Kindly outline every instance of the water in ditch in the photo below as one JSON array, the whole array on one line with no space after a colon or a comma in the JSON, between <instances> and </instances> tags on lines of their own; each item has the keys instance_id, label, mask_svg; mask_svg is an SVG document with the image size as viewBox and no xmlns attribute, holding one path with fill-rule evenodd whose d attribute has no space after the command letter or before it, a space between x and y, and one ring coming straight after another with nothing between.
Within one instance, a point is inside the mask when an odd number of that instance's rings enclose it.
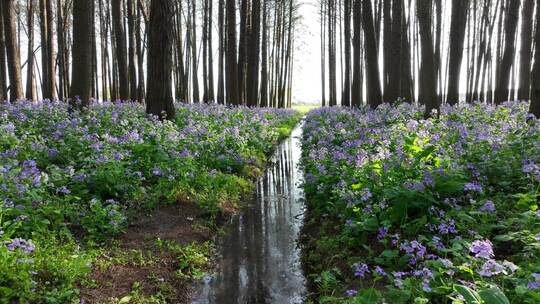
<instances>
[{"instance_id":1,"label":"water in ditch","mask_svg":"<svg viewBox=\"0 0 540 304\"><path fill-rule=\"evenodd\" d=\"M300 252L297 242L303 219L304 203L304 195L300 186L302 174L298 167L301 152L300 145L301 125L293 131L291 136L277 147L272 158L272 163L257 184L256 202L244 210L235 218L222 242L219 264L215 274L206 278L195 295L192 303L199 304L292 304L301 303L306 293L305 281L300 264Z\"/></svg>"}]
</instances>

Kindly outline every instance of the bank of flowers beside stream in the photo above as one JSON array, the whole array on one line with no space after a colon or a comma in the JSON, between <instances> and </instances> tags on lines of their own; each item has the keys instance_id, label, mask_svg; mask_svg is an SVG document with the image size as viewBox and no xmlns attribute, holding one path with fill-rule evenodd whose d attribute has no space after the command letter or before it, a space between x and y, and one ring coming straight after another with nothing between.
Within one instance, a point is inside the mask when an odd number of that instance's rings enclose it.
<instances>
[{"instance_id":1,"label":"bank of flowers beside stream","mask_svg":"<svg viewBox=\"0 0 540 304\"><path fill-rule=\"evenodd\" d=\"M95 259L110 240L125 230L134 214L153 209L157 204L194 203L207 214L210 221L223 211L228 212L237 207L241 199L252 187L251 176L263 169L268 154L279 139L287 136L300 118L296 111L286 110L236 108L208 105L178 105L177 118L172 122L148 118L143 105L134 103L112 103L94 104L83 113L70 113L65 103L44 101L0 105L0 303L79 303L78 284L91 270ZM169 245L184 253L194 248L189 246L183 249L176 244ZM179 275L191 264L178 269Z\"/></svg>"},{"instance_id":2,"label":"bank of flowers beside stream","mask_svg":"<svg viewBox=\"0 0 540 304\"><path fill-rule=\"evenodd\" d=\"M314 110L308 114L304 128L302 165L305 171L305 187L309 214L304 233L304 261L318 303L540 303L540 214L538 207L540 180L540 121L534 120L526 124L527 104L514 102L498 107L476 104L443 109L440 119L422 120L422 110L407 104L396 106L383 105L376 110L328 108Z\"/></svg>"}]
</instances>

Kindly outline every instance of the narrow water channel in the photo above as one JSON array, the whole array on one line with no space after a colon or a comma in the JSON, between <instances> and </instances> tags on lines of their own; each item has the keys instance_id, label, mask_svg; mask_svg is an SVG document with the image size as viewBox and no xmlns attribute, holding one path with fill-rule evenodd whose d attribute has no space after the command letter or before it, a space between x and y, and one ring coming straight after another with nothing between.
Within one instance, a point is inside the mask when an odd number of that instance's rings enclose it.
<instances>
[{"instance_id":1,"label":"narrow water channel","mask_svg":"<svg viewBox=\"0 0 540 304\"><path fill-rule=\"evenodd\" d=\"M297 241L303 218L304 198L300 185L302 174L297 166L300 156L299 138L301 134L300 125L293 132L290 138L282 142L277 148L272 159L272 164L257 184L257 201L236 217L228 234L222 241L221 256L216 275L207 277L195 296L192 304L264 304L268 303L289 304L301 303L306 292L305 281L301 268L299 251Z\"/></svg>"}]
</instances>

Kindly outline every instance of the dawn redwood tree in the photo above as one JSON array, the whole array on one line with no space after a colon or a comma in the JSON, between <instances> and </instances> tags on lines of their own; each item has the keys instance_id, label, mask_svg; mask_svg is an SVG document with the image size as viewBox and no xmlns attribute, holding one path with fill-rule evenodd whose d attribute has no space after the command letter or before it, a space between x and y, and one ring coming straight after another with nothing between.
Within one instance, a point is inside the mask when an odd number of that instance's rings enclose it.
<instances>
[{"instance_id":1,"label":"dawn redwood tree","mask_svg":"<svg viewBox=\"0 0 540 304\"><path fill-rule=\"evenodd\" d=\"M361 44L361 0L354 0L353 9L353 29L354 29L352 42L353 46L353 77L351 89L351 105L358 107L362 104L363 88L363 84L362 61L363 63L361 52L362 45Z\"/></svg>"},{"instance_id":2,"label":"dawn redwood tree","mask_svg":"<svg viewBox=\"0 0 540 304\"><path fill-rule=\"evenodd\" d=\"M377 46L377 40L376 40L371 1L362 1L362 24L364 32L366 60L366 64L367 72L366 70L367 86L367 96L369 104L374 109L382 103L382 99L381 86L379 78L379 70Z\"/></svg>"},{"instance_id":3,"label":"dawn redwood tree","mask_svg":"<svg viewBox=\"0 0 540 304\"><path fill-rule=\"evenodd\" d=\"M534 0L523 0L521 32L520 36L521 38L519 73L519 80L518 99L523 100L529 100L530 95L531 73L532 45L533 21L532 19L534 10ZM538 19L540 16L537 16Z\"/></svg>"},{"instance_id":4,"label":"dawn redwood tree","mask_svg":"<svg viewBox=\"0 0 540 304\"><path fill-rule=\"evenodd\" d=\"M529 113L534 114L536 118L540 118L540 29L540 18L536 17L536 28L534 40L535 50L533 71L532 74L532 80L531 101ZM540 0L536 0L536 16L540 16Z\"/></svg>"},{"instance_id":5,"label":"dawn redwood tree","mask_svg":"<svg viewBox=\"0 0 540 304\"><path fill-rule=\"evenodd\" d=\"M37 100L37 94L35 86L34 73L34 49L34 0L27 0L28 7L27 14L27 22L28 42L28 46L27 53L28 51L27 64L26 89L26 99L34 101Z\"/></svg>"},{"instance_id":6,"label":"dawn redwood tree","mask_svg":"<svg viewBox=\"0 0 540 304\"><path fill-rule=\"evenodd\" d=\"M258 106L259 80L259 64L260 42L260 0L252 0L251 19L251 33L249 36L249 41L247 69L246 96L246 101L248 106Z\"/></svg>"},{"instance_id":7,"label":"dawn redwood tree","mask_svg":"<svg viewBox=\"0 0 540 304\"><path fill-rule=\"evenodd\" d=\"M507 100L509 95L509 88L511 69L515 55L515 42L519 11L521 0L511 0L505 14L504 51L501 61L499 64L499 69L497 73L495 92L495 103L499 104Z\"/></svg>"},{"instance_id":8,"label":"dawn redwood tree","mask_svg":"<svg viewBox=\"0 0 540 304\"><path fill-rule=\"evenodd\" d=\"M218 76L217 97L217 101L220 105L225 103L225 73L224 69L225 63L225 46L226 41L225 36L225 0L219 0L218 5L218 25L219 37L218 66Z\"/></svg>"},{"instance_id":9,"label":"dawn redwood tree","mask_svg":"<svg viewBox=\"0 0 540 304\"><path fill-rule=\"evenodd\" d=\"M466 18L469 5L469 0L456 0L452 2L452 12L450 30L450 42L448 72L448 86L446 99L448 103L453 105L459 102L459 78L463 54L463 49L465 37L466 22Z\"/></svg>"},{"instance_id":10,"label":"dawn redwood tree","mask_svg":"<svg viewBox=\"0 0 540 304\"><path fill-rule=\"evenodd\" d=\"M420 73L423 75L420 89L423 94L419 95L425 100L419 100L420 103L426 106L424 116L427 118L431 116L433 110L439 111L439 103L437 99L436 82L436 72L434 58L432 31L432 6L430 0L417 0L416 7L416 11L418 20L421 43L421 69Z\"/></svg>"},{"instance_id":11,"label":"dawn redwood tree","mask_svg":"<svg viewBox=\"0 0 540 304\"><path fill-rule=\"evenodd\" d=\"M343 83L343 90L342 94L341 103L344 106L351 106L351 14L352 10L351 3L352 0L344 0L344 36L343 40L344 46L344 63L345 67Z\"/></svg>"},{"instance_id":12,"label":"dawn redwood tree","mask_svg":"<svg viewBox=\"0 0 540 304\"><path fill-rule=\"evenodd\" d=\"M56 73L55 71L56 63L54 51L54 37L52 0L40 0L40 16L41 38L41 48L43 83L42 89L43 97L49 99L56 99Z\"/></svg>"},{"instance_id":13,"label":"dawn redwood tree","mask_svg":"<svg viewBox=\"0 0 540 304\"><path fill-rule=\"evenodd\" d=\"M17 37L17 19L15 7L15 0L2 0L1 5L3 16L3 20L5 39L5 44L8 64L10 100L13 101L24 99L24 94L22 81L20 59Z\"/></svg>"},{"instance_id":14,"label":"dawn redwood tree","mask_svg":"<svg viewBox=\"0 0 540 304\"><path fill-rule=\"evenodd\" d=\"M3 101L7 99L7 82L6 61L6 44L4 32L3 13L3 8L0 3L0 101Z\"/></svg>"},{"instance_id":15,"label":"dawn redwood tree","mask_svg":"<svg viewBox=\"0 0 540 304\"><path fill-rule=\"evenodd\" d=\"M227 92L227 104L238 104L238 84L237 61L237 50L236 27L236 0L226 0L226 18L227 40L226 51L227 55L226 64L226 70L227 76L226 80Z\"/></svg>"},{"instance_id":16,"label":"dawn redwood tree","mask_svg":"<svg viewBox=\"0 0 540 304\"><path fill-rule=\"evenodd\" d=\"M136 57L135 26L136 19L135 12L135 0L127 0L127 11L128 33L128 64L129 74L130 100L137 100L138 97L137 67L136 69L137 63ZM143 71L139 71L140 74Z\"/></svg>"},{"instance_id":17,"label":"dawn redwood tree","mask_svg":"<svg viewBox=\"0 0 540 304\"><path fill-rule=\"evenodd\" d=\"M83 0L73 0L73 36L72 59L72 82L70 92L70 107L79 108L87 107L91 98L92 72L91 52L87 50L92 41L93 24L92 19L93 6L91 1Z\"/></svg>"},{"instance_id":18,"label":"dawn redwood tree","mask_svg":"<svg viewBox=\"0 0 540 304\"><path fill-rule=\"evenodd\" d=\"M402 55L402 37L403 25L402 27L403 19L403 1L392 1L392 15L390 45L389 44L390 52L385 72L388 74L388 82L385 88L385 102L395 102L400 97L400 93L402 86L401 72L403 60L410 60Z\"/></svg>"},{"instance_id":19,"label":"dawn redwood tree","mask_svg":"<svg viewBox=\"0 0 540 304\"><path fill-rule=\"evenodd\" d=\"M147 113L172 120L175 115L172 92L172 57L174 14L174 4L173 0L151 0L150 12L148 28L148 47L147 70L148 75L146 104L147 102Z\"/></svg>"},{"instance_id":20,"label":"dawn redwood tree","mask_svg":"<svg viewBox=\"0 0 540 304\"><path fill-rule=\"evenodd\" d=\"M118 71L119 83L119 99L126 100L130 98L130 93L127 57L127 50L122 9L123 5L123 0L115 0L111 2L112 20L114 33L115 43L114 47Z\"/></svg>"}]
</instances>

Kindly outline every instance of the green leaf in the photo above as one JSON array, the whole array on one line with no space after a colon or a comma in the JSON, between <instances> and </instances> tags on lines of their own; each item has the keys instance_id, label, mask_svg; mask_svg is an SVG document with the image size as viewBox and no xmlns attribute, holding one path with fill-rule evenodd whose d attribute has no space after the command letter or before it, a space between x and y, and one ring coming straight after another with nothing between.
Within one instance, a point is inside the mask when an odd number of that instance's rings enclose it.
<instances>
[{"instance_id":1,"label":"green leaf","mask_svg":"<svg viewBox=\"0 0 540 304\"><path fill-rule=\"evenodd\" d=\"M376 304L380 303L381 297L381 293L377 290L373 288L371 288L361 291L357 297L358 300L357 303L366 304Z\"/></svg>"},{"instance_id":2,"label":"green leaf","mask_svg":"<svg viewBox=\"0 0 540 304\"><path fill-rule=\"evenodd\" d=\"M484 289L478 292L483 301L484 300L486 304L510 304L509 300L508 299L502 291L497 287L493 287L488 289Z\"/></svg>"},{"instance_id":3,"label":"green leaf","mask_svg":"<svg viewBox=\"0 0 540 304\"><path fill-rule=\"evenodd\" d=\"M454 289L460 294L463 296L467 304L483 304L482 298L480 296L477 292L466 286L462 285L454 285Z\"/></svg>"}]
</instances>

